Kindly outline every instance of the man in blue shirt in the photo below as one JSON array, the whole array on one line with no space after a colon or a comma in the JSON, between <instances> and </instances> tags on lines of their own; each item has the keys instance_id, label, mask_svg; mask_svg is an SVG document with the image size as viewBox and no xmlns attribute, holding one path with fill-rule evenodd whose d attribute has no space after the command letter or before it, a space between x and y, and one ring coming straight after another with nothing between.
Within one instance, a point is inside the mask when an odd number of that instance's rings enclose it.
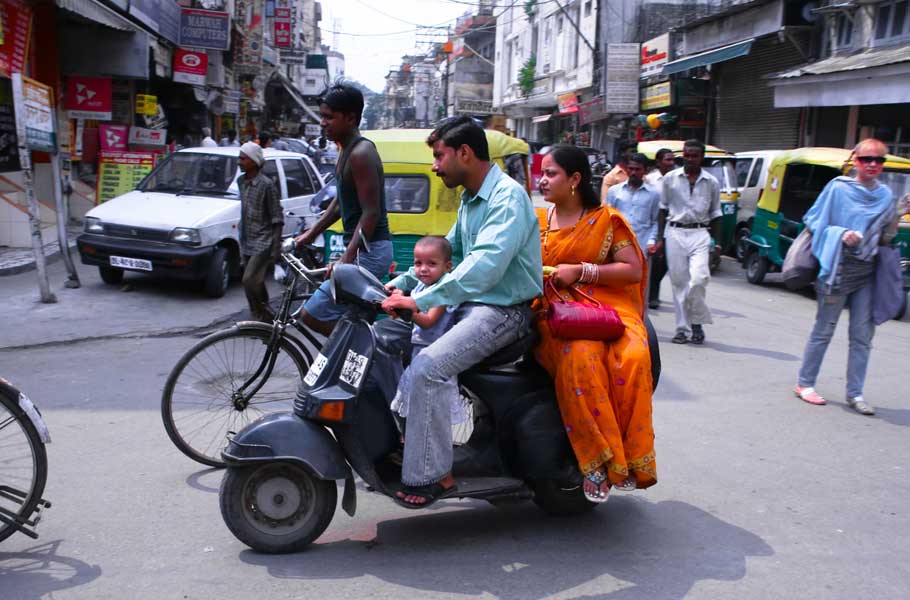
<instances>
[{"instance_id":1,"label":"man in blue shirt","mask_svg":"<svg viewBox=\"0 0 910 600\"><path fill-rule=\"evenodd\" d=\"M417 356L410 367L412 373L402 472L403 489L397 493L397 501L408 508L421 508L457 491L451 471L453 457L450 405L438 401L449 379L531 332L530 301L542 293L542 267L539 224L526 190L490 162L485 131L467 116L450 119L432 132L427 141L434 154L433 170L449 188L464 187L456 222L446 237L453 247L453 259L459 265L435 284L411 297L403 294L418 284L413 269L387 284L392 294L383 304L383 309L394 317L400 309L421 312L437 306L457 306L454 326Z\"/></svg>"}]
</instances>

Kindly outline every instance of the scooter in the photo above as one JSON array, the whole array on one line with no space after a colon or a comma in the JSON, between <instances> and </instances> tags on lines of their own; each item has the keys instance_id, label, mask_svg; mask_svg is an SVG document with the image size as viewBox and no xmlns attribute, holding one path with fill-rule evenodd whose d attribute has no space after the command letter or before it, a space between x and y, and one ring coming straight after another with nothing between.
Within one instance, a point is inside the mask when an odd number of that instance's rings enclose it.
<instances>
[{"instance_id":1,"label":"scooter","mask_svg":"<svg viewBox=\"0 0 910 600\"><path fill-rule=\"evenodd\" d=\"M312 363L298 391L293 413L274 414L251 424L232 437L222 454L227 467L220 490L220 509L226 525L238 539L259 552L284 553L302 550L326 530L336 510L338 480L344 480L342 507L352 518L356 510L355 473L372 491L391 497L401 488L400 431L390 406L405 357L409 357L410 325L399 320L377 320L381 303L388 295L382 283L359 265L337 264L331 274L331 291L334 302L350 307ZM449 498L476 498L497 504L530 499L550 514L582 514L597 505L586 500L582 490L583 480L560 417L551 378L530 356L537 337L530 334L459 375L461 393L471 404L473 429L465 444L455 445L453 470L458 492ZM660 360L655 333L648 321L655 387L660 371Z\"/></svg>"}]
</instances>

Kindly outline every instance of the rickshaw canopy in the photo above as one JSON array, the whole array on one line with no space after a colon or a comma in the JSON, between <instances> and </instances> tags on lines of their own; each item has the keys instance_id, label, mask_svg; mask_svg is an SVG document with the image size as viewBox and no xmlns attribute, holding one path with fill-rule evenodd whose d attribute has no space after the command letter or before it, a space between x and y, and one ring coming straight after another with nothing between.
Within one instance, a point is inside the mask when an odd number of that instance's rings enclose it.
<instances>
[{"instance_id":1,"label":"rickshaw canopy","mask_svg":"<svg viewBox=\"0 0 910 600\"><path fill-rule=\"evenodd\" d=\"M407 164L432 164L433 160L431 148L425 143L432 129L386 129L382 130L362 131L363 135L375 143L384 164L390 163ZM519 138L512 137L495 130L485 130L491 160L502 159L508 156L516 154L529 155L529 145Z\"/></svg>"},{"instance_id":2,"label":"rickshaw canopy","mask_svg":"<svg viewBox=\"0 0 910 600\"><path fill-rule=\"evenodd\" d=\"M637 152L644 154L650 160L655 160L657 151L664 148L671 150L675 156L682 156L685 140L651 140L639 142L637 148ZM712 145L706 145L706 149L705 154L706 158L735 158L735 155L727 151Z\"/></svg>"}]
</instances>

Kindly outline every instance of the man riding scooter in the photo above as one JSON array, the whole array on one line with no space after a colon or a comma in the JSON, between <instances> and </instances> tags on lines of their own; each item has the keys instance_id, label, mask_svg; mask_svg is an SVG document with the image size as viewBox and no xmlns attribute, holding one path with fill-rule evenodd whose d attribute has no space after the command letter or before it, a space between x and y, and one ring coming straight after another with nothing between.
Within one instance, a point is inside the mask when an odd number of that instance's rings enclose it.
<instances>
[{"instance_id":1,"label":"man riding scooter","mask_svg":"<svg viewBox=\"0 0 910 600\"><path fill-rule=\"evenodd\" d=\"M400 311L422 312L438 306L457 306L454 326L417 356L411 366L412 379L402 469L402 490L396 493L397 502L409 508L421 508L441 498L453 495L458 490L451 472L453 459L450 407L432 401L451 378L529 333L533 321L529 302L542 293L542 265L538 223L526 190L490 162L485 131L469 117L457 117L443 123L426 139L435 156L432 169L449 188L464 186L456 222L446 237L453 247L453 259L460 264L435 284L411 297L404 294L418 284L413 268L386 285L393 294L382 303L382 309L394 317Z\"/></svg>"}]
</instances>

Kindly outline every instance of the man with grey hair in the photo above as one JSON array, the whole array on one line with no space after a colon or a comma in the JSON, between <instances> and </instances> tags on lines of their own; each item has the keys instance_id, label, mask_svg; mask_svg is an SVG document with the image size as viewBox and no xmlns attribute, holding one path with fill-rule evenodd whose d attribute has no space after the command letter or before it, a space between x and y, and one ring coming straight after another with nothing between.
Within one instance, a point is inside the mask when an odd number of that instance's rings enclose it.
<instances>
[{"instance_id":1,"label":"man with grey hair","mask_svg":"<svg viewBox=\"0 0 910 600\"><path fill-rule=\"evenodd\" d=\"M268 292L265 285L265 278L269 267L273 265L280 251L281 237L284 220L278 192L270 178L260 171L265 161L262 148L254 142L247 142L240 147L238 163L243 175L238 180L241 202L240 241L242 253L246 264L243 275L242 282L253 318L265 322L271 322L274 316L268 304Z\"/></svg>"}]
</instances>

